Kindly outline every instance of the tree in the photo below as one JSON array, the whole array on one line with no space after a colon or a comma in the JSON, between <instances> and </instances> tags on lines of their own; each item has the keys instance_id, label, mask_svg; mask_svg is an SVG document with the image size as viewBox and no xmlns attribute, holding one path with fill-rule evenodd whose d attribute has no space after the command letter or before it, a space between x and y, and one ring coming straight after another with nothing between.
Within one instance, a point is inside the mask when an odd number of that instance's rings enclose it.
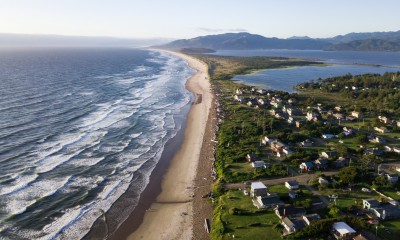
<instances>
[{"instance_id":1,"label":"tree","mask_svg":"<svg viewBox=\"0 0 400 240\"><path fill-rule=\"evenodd\" d=\"M371 155L373 154L369 155L365 155L360 159L360 163L363 170L374 169L376 169L379 164L382 163L383 160L375 155Z\"/></svg>"},{"instance_id":2,"label":"tree","mask_svg":"<svg viewBox=\"0 0 400 240\"><path fill-rule=\"evenodd\" d=\"M388 183L388 181L384 175L379 175L381 176L376 177L374 181L373 182L373 187L377 189L380 189L378 188L383 187L387 185Z\"/></svg>"},{"instance_id":3,"label":"tree","mask_svg":"<svg viewBox=\"0 0 400 240\"><path fill-rule=\"evenodd\" d=\"M350 167L345 167L341 169L340 170L337 176L338 176L341 182L346 184L350 184L354 182L355 178L356 178L358 173L357 174L357 170L355 167L349 166Z\"/></svg>"},{"instance_id":4,"label":"tree","mask_svg":"<svg viewBox=\"0 0 400 240\"><path fill-rule=\"evenodd\" d=\"M339 208L335 206L331 206L329 211L328 214L332 217L338 217L342 214L340 214L340 210Z\"/></svg>"}]
</instances>

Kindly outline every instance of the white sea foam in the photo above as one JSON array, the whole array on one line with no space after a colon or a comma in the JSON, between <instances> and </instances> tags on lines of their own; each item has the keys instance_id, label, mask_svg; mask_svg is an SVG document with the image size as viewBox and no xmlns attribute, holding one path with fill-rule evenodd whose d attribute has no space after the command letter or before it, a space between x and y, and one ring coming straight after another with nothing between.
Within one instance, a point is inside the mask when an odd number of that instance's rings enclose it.
<instances>
[{"instance_id":1,"label":"white sea foam","mask_svg":"<svg viewBox=\"0 0 400 240\"><path fill-rule=\"evenodd\" d=\"M8 215L9 216L19 214L26 211L26 209L37 201L37 199L42 198L53 195L55 192L66 184L71 176L67 177L49 180L45 179L39 180L24 188L4 196L3 199L6 203L4 206L0 206L0 211Z\"/></svg>"},{"instance_id":2,"label":"white sea foam","mask_svg":"<svg viewBox=\"0 0 400 240\"><path fill-rule=\"evenodd\" d=\"M8 194L21 189L25 187L30 183L36 180L38 176L37 174L27 175L22 175L22 176L18 174L17 178L14 180L12 184L0 186L0 195Z\"/></svg>"}]
</instances>

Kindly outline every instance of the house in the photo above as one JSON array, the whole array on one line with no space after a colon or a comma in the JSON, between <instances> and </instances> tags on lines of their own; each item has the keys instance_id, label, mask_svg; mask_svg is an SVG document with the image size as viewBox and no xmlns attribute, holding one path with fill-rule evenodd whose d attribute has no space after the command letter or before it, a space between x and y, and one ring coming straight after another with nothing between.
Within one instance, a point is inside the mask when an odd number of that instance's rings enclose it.
<instances>
[{"instance_id":1,"label":"house","mask_svg":"<svg viewBox=\"0 0 400 240\"><path fill-rule=\"evenodd\" d=\"M293 104L297 102L298 101L294 98L290 98L289 100L288 98L288 102L289 104Z\"/></svg>"},{"instance_id":2,"label":"house","mask_svg":"<svg viewBox=\"0 0 400 240\"><path fill-rule=\"evenodd\" d=\"M337 222L333 224L332 229L332 233L335 238L339 240L349 240L356 236L356 231L347 224L348 223L342 222Z\"/></svg>"},{"instance_id":3,"label":"house","mask_svg":"<svg viewBox=\"0 0 400 240\"><path fill-rule=\"evenodd\" d=\"M292 190L290 192L289 190L288 196L293 199L294 199L298 197L298 193Z\"/></svg>"},{"instance_id":4,"label":"house","mask_svg":"<svg viewBox=\"0 0 400 240\"><path fill-rule=\"evenodd\" d=\"M382 123L387 124L391 121L385 116L378 116L378 118Z\"/></svg>"},{"instance_id":5,"label":"house","mask_svg":"<svg viewBox=\"0 0 400 240\"><path fill-rule=\"evenodd\" d=\"M263 161L255 161L251 163L251 166L254 168L265 168L266 166L265 162Z\"/></svg>"},{"instance_id":6,"label":"house","mask_svg":"<svg viewBox=\"0 0 400 240\"><path fill-rule=\"evenodd\" d=\"M339 113L334 113L333 116L334 117L338 120L340 120L345 119L345 116L343 114Z\"/></svg>"},{"instance_id":7,"label":"house","mask_svg":"<svg viewBox=\"0 0 400 240\"><path fill-rule=\"evenodd\" d=\"M369 209L371 213L375 215L377 217L383 220L393 219L400 218L400 208L389 203L385 203L387 204L381 204L380 206L376 207L372 207Z\"/></svg>"},{"instance_id":8,"label":"house","mask_svg":"<svg viewBox=\"0 0 400 240\"><path fill-rule=\"evenodd\" d=\"M281 219L284 217L301 217L306 214L306 212L305 208L301 207L287 206L278 206L275 210L276 215Z\"/></svg>"},{"instance_id":9,"label":"house","mask_svg":"<svg viewBox=\"0 0 400 240\"><path fill-rule=\"evenodd\" d=\"M328 184L329 184L329 181L326 179L322 177L319 177L318 180L319 184L323 185Z\"/></svg>"},{"instance_id":10,"label":"house","mask_svg":"<svg viewBox=\"0 0 400 240\"><path fill-rule=\"evenodd\" d=\"M305 227L305 223L304 222L300 217L296 218L294 218L284 217L282 220L282 225L285 229L287 231L286 235L289 234L293 233L297 231L299 231Z\"/></svg>"},{"instance_id":11,"label":"house","mask_svg":"<svg viewBox=\"0 0 400 240\"><path fill-rule=\"evenodd\" d=\"M333 134L322 134L322 138L326 139L330 139L335 137L335 135Z\"/></svg>"},{"instance_id":12,"label":"house","mask_svg":"<svg viewBox=\"0 0 400 240\"><path fill-rule=\"evenodd\" d=\"M246 155L246 160L249 162L254 162L258 160L259 158L255 153L251 153Z\"/></svg>"},{"instance_id":13,"label":"house","mask_svg":"<svg viewBox=\"0 0 400 240\"><path fill-rule=\"evenodd\" d=\"M393 152L398 153L400 153L400 146L393 146L392 150L393 148Z\"/></svg>"},{"instance_id":14,"label":"house","mask_svg":"<svg viewBox=\"0 0 400 240\"><path fill-rule=\"evenodd\" d=\"M310 214L306 215L303 216L303 220L306 224L307 225L309 226L311 223L311 222L316 221L321 219L320 215L315 213L314 214Z\"/></svg>"},{"instance_id":15,"label":"house","mask_svg":"<svg viewBox=\"0 0 400 240\"><path fill-rule=\"evenodd\" d=\"M269 104L269 100L264 98L259 98L257 101L259 104L263 106Z\"/></svg>"},{"instance_id":16,"label":"house","mask_svg":"<svg viewBox=\"0 0 400 240\"><path fill-rule=\"evenodd\" d=\"M253 197L262 196L266 196L267 194L267 187L261 182L252 182L251 185L250 195Z\"/></svg>"},{"instance_id":17,"label":"house","mask_svg":"<svg viewBox=\"0 0 400 240\"><path fill-rule=\"evenodd\" d=\"M287 121L289 124L293 124L295 121L295 119L294 118L290 116L291 117L288 117Z\"/></svg>"},{"instance_id":18,"label":"house","mask_svg":"<svg viewBox=\"0 0 400 240\"><path fill-rule=\"evenodd\" d=\"M313 121L314 118L317 117L317 114L313 112L307 112L307 113L306 117L307 121Z\"/></svg>"},{"instance_id":19,"label":"house","mask_svg":"<svg viewBox=\"0 0 400 240\"><path fill-rule=\"evenodd\" d=\"M296 128L300 128L302 126L302 122L300 121L295 121Z\"/></svg>"},{"instance_id":20,"label":"house","mask_svg":"<svg viewBox=\"0 0 400 240\"><path fill-rule=\"evenodd\" d=\"M319 170L323 169L327 169L328 165L328 160L325 158L318 158L318 159L314 161L314 164L315 168L319 169Z\"/></svg>"},{"instance_id":21,"label":"house","mask_svg":"<svg viewBox=\"0 0 400 240\"><path fill-rule=\"evenodd\" d=\"M286 187L291 190L295 189L299 189L299 185L297 181L293 180L294 181L286 181L285 184Z\"/></svg>"},{"instance_id":22,"label":"house","mask_svg":"<svg viewBox=\"0 0 400 240\"><path fill-rule=\"evenodd\" d=\"M313 166L313 163L311 162L304 162L300 164L299 168L302 170L308 171L312 170Z\"/></svg>"},{"instance_id":23,"label":"house","mask_svg":"<svg viewBox=\"0 0 400 240\"><path fill-rule=\"evenodd\" d=\"M266 145L268 144L269 145L274 141L277 139L274 137L266 136L262 139L262 143Z\"/></svg>"},{"instance_id":24,"label":"house","mask_svg":"<svg viewBox=\"0 0 400 240\"><path fill-rule=\"evenodd\" d=\"M278 195L276 194L270 194L268 192L266 196L258 196L255 198L253 198L253 205L260 209L270 208L274 208L280 205L284 205L284 202L280 200Z\"/></svg>"},{"instance_id":25,"label":"house","mask_svg":"<svg viewBox=\"0 0 400 240\"><path fill-rule=\"evenodd\" d=\"M288 148L283 148L282 151L286 156L289 156L294 152Z\"/></svg>"},{"instance_id":26,"label":"house","mask_svg":"<svg viewBox=\"0 0 400 240\"><path fill-rule=\"evenodd\" d=\"M337 168L341 168L349 165L349 160L347 158L339 157L334 163L335 167Z\"/></svg>"},{"instance_id":27,"label":"house","mask_svg":"<svg viewBox=\"0 0 400 240\"><path fill-rule=\"evenodd\" d=\"M363 209L368 209L380 206L380 202L374 199L363 199Z\"/></svg>"},{"instance_id":28,"label":"house","mask_svg":"<svg viewBox=\"0 0 400 240\"><path fill-rule=\"evenodd\" d=\"M264 89L257 89L256 92L260 94L266 94L267 91Z\"/></svg>"},{"instance_id":29,"label":"house","mask_svg":"<svg viewBox=\"0 0 400 240\"><path fill-rule=\"evenodd\" d=\"M389 132L387 128L383 127L374 127L374 130L377 132L381 133L385 133Z\"/></svg>"},{"instance_id":30,"label":"house","mask_svg":"<svg viewBox=\"0 0 400 240\"><path fill-rule=\"evenodd\" d=\"M362 113L361 113L357 111L352 111L351 113L351 117L352 116L356 118L362 118L363 117Z\"/></svg>"},{"instance_id":31,"label":"house","mask_svg":"<svg viewBox=\"0 0 400 240\"><path fill-rule=\"evenodd\" d=\"M336 106L334 109L339 112L341 112L343 109L343 107L341 106Z\"/></svg>"},{"instance_id":32,"label":"house","mask_svg":"<svg viewBox=\"0 0 400 240\"><path fill-rule=\"evenodd\" d=\"M365 236L363 236L360 232L360 234L354 237L353 240L370 240L370 238L368 238Z\"/></svg>"},{"instance_id":33,"label":"house","mask_svg":"<svg viewBox=\"0 0 400 240\"><path fill-rule=\"evenodd\" d=\"M394 183L398 181L398 174L387 174L389 173L385 174L385 175L387 178L387 179L390 183Z\"/></svg>"},{"instance_id":34,"label":"house","mask_svg":"<svg viewBox=\"0 0 400 240\"><path fill-rule=\"evenodd\" d=\"M398 127L400 127L400 120L396 121L397 128Z\"/></svg>"},{"instance_id":35,"label":"house","mask_svg":"<svg viewBox=\"0 0 400 240\"><path fill-rule=\"evenodd\" d=\"M283 143L279 141L275 140L276 141L273 141L270 145L272 151L277 152L282 152L285 147L286 149L286 145Z\"/></svg>"},{"instance_id":36,"label":"house","mask_svg":"<svg viewBox=\"0 0 400 240\"><path fill-rule=\"evenodd\" d=\"M383 137L379 136L374 136L370 138L369 141L373 143L383 144L387 142L386 141Z\"/></svg>"},{"instance_id":37,"label":"house","mask_svg":"<svg viewBox=\"0 0 400 240\"><path fill-rule=\"evenodd\" d=\"M288 108L286 112L287 112L289 116L300 115L300 111L297 110L292 108Z\"/></svg>"},{"instance_id":38,"label":"house","mask_svg":"<svg viewBox=\"0 0 400 240\"><path fill-rule=\"evenodd\" d=\"M379 156L383 154L383 151L377 148L369 148L365 150L365 155L375 155Z\"/></svg>"},{"instance_id":39,"label":"house","mask_svg":"<svg viewBox=\"0 0 400 240\"><path fill-rule=\"evenodd\" d=\"M334 151L325 151L321 153L321 157L326 158L331 158L335 157L339 155L338 152Z\"/></svg>"},{"instance_id":40,"label":"house","mask_svg":"<svg viewBox=\"0 0 400 240\"><path fill-rule=\"evenodd\" d=\"M301 142L300 141L300 145L305 147L309 147L313 146L314 142L310 141L312 140L307 139L305 140Z\"/></svg>"},{"instance_id":41,"label":"house","mask_svg":"<svg viewBox=\"0 0 400 240\"><path fill-rule=\"evenodd\" d=\"M243 90L241 89L236 89L236 94L238 95L242 95L243 94Z\"/></svg>"}]
</instances>

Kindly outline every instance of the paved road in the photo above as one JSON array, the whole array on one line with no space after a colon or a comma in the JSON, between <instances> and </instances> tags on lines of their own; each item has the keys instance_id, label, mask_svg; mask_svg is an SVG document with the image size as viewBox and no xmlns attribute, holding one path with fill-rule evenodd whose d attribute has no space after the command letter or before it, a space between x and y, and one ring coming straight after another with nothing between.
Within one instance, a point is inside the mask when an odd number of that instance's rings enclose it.
<instances>
[{"instance_id":1,"label":"paved road","mask_svg":"<svg viewBox=\"0 0 400 240\"><path fill-rule=\"evenodd\" d=\"M303 174L295 176L272 179L258 180L262 182L267 186L270 185L282 184L286 182L286 181L295 180L301 184L307 184L310 179L318 177L321 173L316 173L312 174ZM234 189L243 188L243 183L234 183L232 184L226 184L223 186L227 189ZM336 174L339 171L327 171L325 172L321 172L325 175L328 176Z\"/></svg>"}]
</instances>

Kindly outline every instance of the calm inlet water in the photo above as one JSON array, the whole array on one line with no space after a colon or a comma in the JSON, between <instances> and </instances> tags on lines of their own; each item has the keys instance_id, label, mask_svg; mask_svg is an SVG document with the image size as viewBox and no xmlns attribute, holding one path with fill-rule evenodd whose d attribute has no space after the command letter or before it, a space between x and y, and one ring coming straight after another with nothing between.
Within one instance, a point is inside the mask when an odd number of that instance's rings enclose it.
<instances>
[{"instance_id":1,"label":"calm inlet water","mask_svg":"<svg viewBox=\"0 0 400 240\"><path fill-rule=\"evenodd\" d=\"M281 69L273 69L258 71L252 74L236 76L232 79L251 85L291 92L293 91L293 86L306 81L343 75L350 73L354 75L369 73L375 73L382 74L386 72L395 72L400 71L400 52L346 52L324 51L302 50L263 50L241 51L230 51L226 50L215 53L219 55L240 56L265 56L302 58L322 61L331 65L325 67L309 66ZM354 65L356 64L370 64L368 65Z\"/></svg>"},{"instance_id":2,"label":"calm inlet water","mask_svg":"<svg viewBox=\"0 0 400 240\"><path fill-rule=\"evenodd\" d=\"M95 220L102 216L128 188L131 183L138 192L142 191L152 170L159 159L165 143L175 135L181 127L183 114L192 96L184 87L187 78L194 73L183 60L161 52L129 49L1 49L0 55L0 239L50 239L54 238L78 239L84 236L90 229ZM119 216L120 220L124 219L132 209L123 209ZM133 199L133 208L137 199Z\"/></svg>"}]
</instances>

